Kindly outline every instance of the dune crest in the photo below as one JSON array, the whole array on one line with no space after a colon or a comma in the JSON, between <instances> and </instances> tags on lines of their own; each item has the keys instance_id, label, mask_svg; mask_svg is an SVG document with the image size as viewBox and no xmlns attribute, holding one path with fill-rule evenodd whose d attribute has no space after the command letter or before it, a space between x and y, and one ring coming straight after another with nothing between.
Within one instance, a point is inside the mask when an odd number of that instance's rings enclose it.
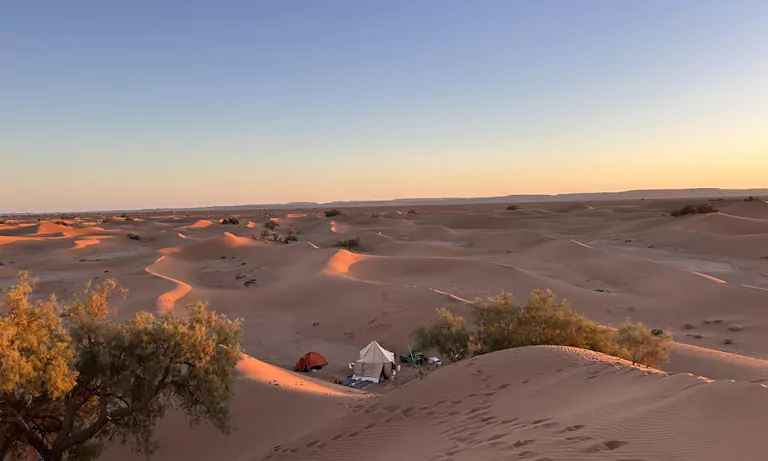
<instances>
[{"instance_id":1,"label":"dune crest","mask_svg":"<svg viewBox=\"0 0 768 461\"><path fill-rule=\"evenodd\" d=\"M351 252L343 249L337 251L328 261L323 270L324 273L332 275L345 275L349 272L349 268L355 263L372 258L369 256Z\"/></svg>"}]
</instances>

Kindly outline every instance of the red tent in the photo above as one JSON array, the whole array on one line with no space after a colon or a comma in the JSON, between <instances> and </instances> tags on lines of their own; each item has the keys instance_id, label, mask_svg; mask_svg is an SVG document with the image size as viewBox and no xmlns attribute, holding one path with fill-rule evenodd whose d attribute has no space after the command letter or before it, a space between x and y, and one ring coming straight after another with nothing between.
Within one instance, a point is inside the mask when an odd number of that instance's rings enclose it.
<instances>
[{"instance_id":1,"label":"red tent","mask_svg":"<svg viewBox=\"0 0 768 461\"><path fill-rule=\"evenodd\" d=\"M300 358L294 367L294 371L300 371L307 372L312 369L319 369L328 364L324 357L318 353L314 352L308 352Z\"/></svg>"}]
</instances>

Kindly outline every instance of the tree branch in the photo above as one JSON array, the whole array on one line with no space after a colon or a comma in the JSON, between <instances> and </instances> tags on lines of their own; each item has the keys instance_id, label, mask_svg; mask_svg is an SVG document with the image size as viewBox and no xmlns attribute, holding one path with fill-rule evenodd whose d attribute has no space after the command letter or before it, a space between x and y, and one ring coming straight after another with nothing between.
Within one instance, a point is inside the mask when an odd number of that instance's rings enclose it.
<instances>
[{"instance_id":1,"label":"tree branch","mask_svg":"<svg viewBox=\"0 0 768 461\"><path fill-rule=\"evenodd\" d=\"M63 451L72 446L83 443L96 435L111 419L124 417L134 413L142 411L148 407L160 391L161 392L167 385L167 380L171 371L171 365L168 365L164 371L163 375L155 384L152 389L142 401L130 406L108 411L108 403L110 395L104 392L99 392L99 415L95 422L81 431L74 434L56 447Z\"/></svg>"}]
</instances>

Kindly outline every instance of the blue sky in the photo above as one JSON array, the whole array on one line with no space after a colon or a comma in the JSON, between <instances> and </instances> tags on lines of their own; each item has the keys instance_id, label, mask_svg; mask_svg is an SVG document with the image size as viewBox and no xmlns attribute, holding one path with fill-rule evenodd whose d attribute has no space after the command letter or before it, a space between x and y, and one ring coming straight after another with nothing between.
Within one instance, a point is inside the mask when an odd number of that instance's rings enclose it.
<instances>
[{"instance_id":1,"label":"blue sky","mask_svg":"<svg viewBox=\"0 0 768 461\"><path fill-rule=\"evenodd\" d=\"M76 1L14 1L0 4L0 211L76 210L436 196L481 196L520 193L551 193L671 187L766 187L768 165L768 1L551 1L308 1L236 2Z\"/></svg>"}]
</instances>

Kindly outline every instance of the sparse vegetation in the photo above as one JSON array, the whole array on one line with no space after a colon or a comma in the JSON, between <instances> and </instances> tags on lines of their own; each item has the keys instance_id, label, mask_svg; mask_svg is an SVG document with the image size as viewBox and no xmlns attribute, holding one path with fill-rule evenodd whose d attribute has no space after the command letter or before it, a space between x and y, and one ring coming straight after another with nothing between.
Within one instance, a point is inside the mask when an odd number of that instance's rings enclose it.
<instances>
[{"instance_id":1,"label":"sparse vegetation","mask_svg":"<svg viewBox=\"0 0 768 461\"><path fill-rule=\"evenodd\" d=\"M146 456L154 451L153 426L169 409L176 409L186 414L192 424L207 421L223 432L230 432L228 403L231 396L236 364L241 354L241 334L239 322L209 311L202 303L191 305L186 316L154 315L144 311L122 323L116 322L110 300L121 291L112 279L97 286L87 286L71 304L59 305L55 297L35 303L31 300L34 282L28 273L20 273L16 285L6 290L0 305L0 390L0 459L69 460L92 461L102 454L107 443L117 442L129 445Z\"/></svg>"},{"instance_id":2,"label":"sparse vegetation","mask_svg":"<svg viewBox=\"0 0 768 461\"><path fill-rule=\"evenodd\" d=\"M709 203L702 203L698 205L687 205L677 210L673 210L670 214L674 217L678 217L686 215L697 214L704 214L718 212L718 209Z\"/></svg>"},{"instance_id":3,"label":"sparse vegetation","mask_svg":"<svg viewBox=\"0 0 768 461\"><path fill-rule=\"evenodd\" d=\"M333 217L341 215L343 215L343 214L340 210L336 209L329 209L324 212L325 217Z\"/></svg>"},{"instance_id":4,"label":"sparse vegetation","mask_svg":"<svg viewBox=\"0 0 768 461\"><path fill-rule=\"evenodd\" d=\"M282 240L283 244L288 244L293 243L298 241L297 234L297 232L296 232L291 224L289 224L286 230L287 234Z\"/></svg>"},{"instance_id":5,"label":"sparse vegetation","mask_svg":"<svg viewBox=\"0 0 768 461\"><path fill-rule=\"evenodd\" d=\"M683 327L683 329L687 330L691 330L695 328L694 325L690 324L684 324Z\"/></svg>"},{"instance_id":6,"label":"sparse vegetation","mask_svg":"<svg viewBox=\"0 0 768 461\"><path fill-rule=\"evenodd\" d=\"M758 197L753 196L749 196L744 199L744 202L749 202L760 201L762 200Z\"/></svg>"},{"instance_id":7,"label":"sparse vegetation","mask_svg":"<svg viewBox=\"0 0 768 461\"><path fill-rule=\"evenodd\" d=\"M513 205L509 205L506 209L508 211L516 211L521 209L521 207L517 205L511 204Z\"/></svg>"},{"instance_id":8,"label":"sparse vegetation","mask_svg":"<svg viewBox=\"0 0 768 461\"><path fill-rule=\"evenodd\" d=\"M728 325L727 329L732 332L738 332L743 330L743 326L739 324L732 324Z\"/></svg>"},{"instance_id":9,"label":"sparse vegetation","mask_svg":"<svg viewBox=\"0 0 768 461\"><path fill-rule=\"evenodd\" d=\"M125 217L124 220L127 221L134 221L135 218L128 216L129 217Z\"/></svg>"},{"instance_id":10,"label":"sparse vegetation","mask_svg":"<svg viewBox=\"0 0 768 461\"><path fill-rule=\"evenodd\" d=\"M274 230L275 228L279 226L279 223L275 221L271 220L268 221L264 223L264 225L265 228L270 230Z\"/></svg>"},{"instance_id":11,"label":"sparse vegetation","mask_svg":"<svg viewBox=\"0 0 768 461\"><path fill-rule=\"evenodd\" d=\"M59 225L68 227L70 225L64 221L58 220L57 221L53 221L53 223Z\"/></svg>"},{"instance_id":12,"label":"sparse vegetation","mask_svg":"<svg viewBox=\"0 0 768 461\"><path fill-rule=\"evenodd\" d=\"M414 209L410 209L412 210L408 210L407 213L408 214L415 215L419 213Z\"/></svg>"},{"instance_id":13,"label":"sparse vegetation","mask_svg":"<svg viewBox=\"0 0 768 461\"><path fill-rule=\"evenodd\" d=\"M105 217L101 219L102 223L107 223L112 221L114 219L111 217Z\"/></svg>"},{"instance_id":14,"label":"sparse vegetation","mask_svg":"<svg viewBox=\"0 0 768 461\"><path fill-rule=\"evenodd\" d=\"M518 304L512 294L502 292L499 296L476 300L473 304L472 316L474 328L468 339L467 352L462 356L483 354L510 348L537 345L554 345L578 347L619 357L647 366L663 363L667 360L672 337L660 330L651 330L641 323L626 323L616 332L605 326L600 325L575 311L565 300L557 301L553 292L536 290L530 296L525 306ZM451 358L449 351L465 350L464 335L466 331L463 318L454 316L445 310L438 310L438 319L433 325L417 327L413 333L422 349L435 349Z\"/></svg>"},{"instance_id":15,"label":"sparse vegetation","mask_svg":"<svg viewBox=\"0 0 768 461\"><path fill-rule=\"evenodd\" d=\"M128 238L133 240L140 241L142 240L142 237L139 235L135 233L131 232L132 233L128 233L127 236Z\"/></svg>"},{"instance_id":16,"label":"sparse vegetation","mask_svg":"<svg viewBox=\"0 0 768 461\"><path fill-rule=\"evenodd\" d=\"M724 342L725 345L730 345L734 344L733 340L731 339L725 339Z\"/></svg>"},{"instance_id":17,"label":"sparse vegetation","mask_svg":"<svg viewBox=\"0 0 768 461\"><path fill-rule=\"evenodd\" d=\"M672 336L660 330L649 330L646 326L639 322L635 323L626 322L616 333L615 337L619 350L617 356L633 361L633 364L640 364L650 366L656 363L666 363L668 360L668 355L672 342Z\"/></svg>"},{"instance_id":18,"label":"sparse vegetation","mask_svg":"<svg viewBox=\"0 0 768 461\"><path fill-rule=\"evenodd\" d=\"M271 232L267 229L265 229L261 231L260 236L261 240L267 241L266 240L271 234Z\"/></svg>"},{"instance_id":19,"label":"sparse vegetation","mask_svg":"<svg viewBox=\"0 0 768 461\"><path fill-rule=\"evenodd\" d=\"M470 342L471 336L465 325L465 320L461 317L454 316L449 310L440 308L436 310L437 316L436 322L429 326L419 326L413 333L416 340L423 348L436 350L452 362L456 362L469 356L470 352Z\"/></svg>"},{"instance_id":20,"label":"sparse vegetation","mask_svg":"<svg viewBox=\"0 0 768 461\"><path fill-rule=\"evenodd\" d=\"M221 220L221 224L228 225L238 225L239 223L240 222L238 218L232 217L226 217L228 218L224 218Z\"/></svg>"},{"instance_id":21,"label":"sparse vegetation","mask_svg":"<svg viewBox=\"0 0 768 461\"><path fill-rule=\"evenodd\" d=\"M343 248L351 251L354 250L362 250L361 241L359 237L357 238L337 241L333 246Z\"/></svg>"}]
</instances>

